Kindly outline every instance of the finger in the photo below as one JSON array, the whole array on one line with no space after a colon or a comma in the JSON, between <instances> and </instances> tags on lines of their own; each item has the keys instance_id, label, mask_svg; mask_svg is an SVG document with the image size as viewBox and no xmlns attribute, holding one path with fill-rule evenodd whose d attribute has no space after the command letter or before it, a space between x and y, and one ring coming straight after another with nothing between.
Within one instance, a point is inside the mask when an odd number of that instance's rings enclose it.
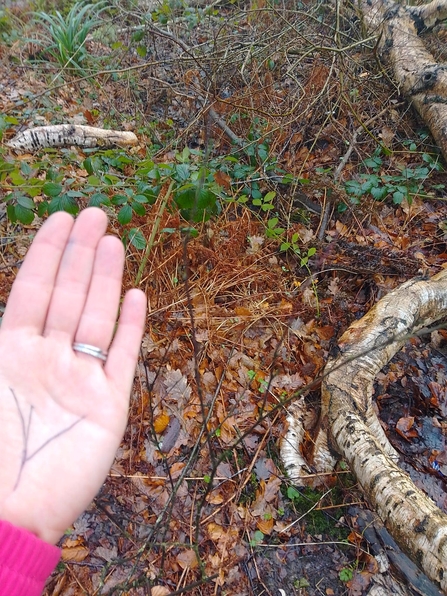
<instances>
[{"instance_id":1,"label":"finger","mask_svg":"<svg viewBox=\"0 0 447 596\"><path fill-rule=\"evenodd\" d=\"M61 259L75 221L68 213L59 212L54 214L46 221L38 232L32 244L20 269L11 291L2 323L2 329L12 330L22 328L29 328L34 332L38 334L42 333L55 282Z\"/></svg>"},{"instance_id":2,"label":"finger","mask_svg":"<svg viewBox=\"0 0 447 596\"><path fill-rule=\"evenodd\" d=\"M83 311L91 281L97 246L104 234L107 226L107 218L104 212L97 208L90 208L81 212L74 225L61 260L49 308L44 331L44 336L61 337L66 338L72 343Z\"/></svg>"},{"instance_id":3,"label":"finger","mask_svg":"<svg viewBox=\"0 0 447 596\"><path fill-rule=\"evenodd\" d=\"M92 277L87 298L75 336L75 343L82 343L95 346L106 352L111 341L118 313L123 269L124 265L124 248L122 242L116 237L108 236L101 239L97 248ZM94 357L78 352L79 357L93 359Z\"/></svg>"},{"instance_id":4,"label":"finger","mask_svg":"<svg viewBox=\"0 0 447 596\"><path fill-rule=\"evenodd\" d=\"M147 299L144 293L139 290L133 289L128 292L124 299L121 311L118 328L110 349L107 361L104 368L107 376L115 385L120 392L127 397L129 396L134 376L142 337L145 325Z\"/></svg>"}]
</instances>

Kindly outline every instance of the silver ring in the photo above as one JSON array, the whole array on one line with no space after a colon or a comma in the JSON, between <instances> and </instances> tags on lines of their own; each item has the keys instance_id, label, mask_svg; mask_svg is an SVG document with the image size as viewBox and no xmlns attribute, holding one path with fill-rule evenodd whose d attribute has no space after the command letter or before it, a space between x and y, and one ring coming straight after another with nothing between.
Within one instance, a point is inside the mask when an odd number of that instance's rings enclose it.
<instances>
[{"instance_id":1,"label":"silver ring","mask_svg":"<svg viewBox=\"0 0 447 596\"><path fill-rule=\"evenodd\" d=\"M102 351L101 349L95 346L87 344L81 343L73 343L73 350L75 351L84 353L99 359L105 362L107 359L107 353Z\"/></svg>"}]
</instances>

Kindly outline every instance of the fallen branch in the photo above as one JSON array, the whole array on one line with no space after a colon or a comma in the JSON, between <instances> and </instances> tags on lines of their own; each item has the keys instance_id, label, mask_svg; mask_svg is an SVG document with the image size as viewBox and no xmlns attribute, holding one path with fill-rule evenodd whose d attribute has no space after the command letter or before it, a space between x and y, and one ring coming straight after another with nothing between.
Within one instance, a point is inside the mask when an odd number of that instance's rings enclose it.
<instances>
[{"instance_id":1,"label":"fallen branch","mask_svg":"<svg viewBox=\"0 0 447 596\"><path fill-rule=\"evenodd\" d=\"M297 442L302 437L301 422L303 415L300 407L298 418L292 411L288 418L289 430L283 441L281 452L287 470L296 484L303 485L310 468L326 473L332 469L340 455L350 466L370 503L375 509L398 544L424 571L429 578L439 583L443 589L447 590L447 515L440 511L429 497L414 485L409 476L397 466L398 455L389 442L374 411L372 400L374 379L377 374L406 342L409 336L447 314L447 269L428 280L411 280L381 299L369 313L350 327L339 340L340 354L329 361L325 369L322 390L321 427L316 439L313 457L309 464L304 460Z\"/></svg>"},{"instance_id":2,"label":"fallen branch","mask_svg":"<svg viewBox=\"0 0 447 596\"><path fill-rule=\"evenodd\" d=\"M37 127L25 130L6 143L7 146L16 150L24 152L29 151L35 151L39 149L51 147L59 147L75 145L82 147L94 147L99 146L103 147L118 146L123 147L137 145L138 139L134 133L125 131L118 131L103 129L89 126L64 124Z\"/></svg>"}]
</instances>

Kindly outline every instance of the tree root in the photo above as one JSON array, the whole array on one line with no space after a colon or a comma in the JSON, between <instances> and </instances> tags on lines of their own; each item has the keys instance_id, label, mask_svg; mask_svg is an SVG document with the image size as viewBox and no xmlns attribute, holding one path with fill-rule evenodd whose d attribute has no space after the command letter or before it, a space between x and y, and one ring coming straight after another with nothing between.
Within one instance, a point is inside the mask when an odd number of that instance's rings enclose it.
<instances>
[{"instance_id":1,"label":"tree root","mask_svg":"<svg viewBox=\"0 0 447 596\"><path fill-rule=\"evenodd\" d=\"M350 327L339 340L340 354L326 364L322 388L321 426L316 440L313 458L308 466L300 452L302 416L292 411L288 418L289 428L281 448L282 457L290 477L298 484L303 485L311 467L323 472L330 472L336 460L336 453L341 454L356 476L367 498L399 545L426 574L429 578L439 583L443 590L447 590L447 515L440 511L429 497L414 485L409 476L397 466L398 455L389 442L374 411L372 400L374 378L405 343L410 335L443 317L447 312L447 269L431 278L411 280L381 299L369 313Z\"/></svg>"}]
</instances>

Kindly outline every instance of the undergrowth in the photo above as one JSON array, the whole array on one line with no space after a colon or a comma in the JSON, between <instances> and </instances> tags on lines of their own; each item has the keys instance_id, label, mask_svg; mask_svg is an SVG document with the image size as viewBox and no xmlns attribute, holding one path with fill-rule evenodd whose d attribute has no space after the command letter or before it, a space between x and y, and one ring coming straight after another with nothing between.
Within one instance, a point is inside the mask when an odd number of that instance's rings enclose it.
<instances>
[{"instance_id":1,"label":"undergrowth","mask_svg":"<svg viewBox=\"0 0 447 596\"><path fill-rule=\"evenodd\" d=\"M98 575L96 593L101 594L110 573L115 583L109 594L160 586L193 594L233 593L248 576L240 562L250 566L267 546L306 544L312 535L327 535L328 541L343 542L342 582L347 582L357 552L348 539L352 527L344 505L355 499L353 488L341 480L329 494L291 486L278 461L278 446L284 430L284 407L317 378L338 336L352 318L360 316L395 279L377 269L364 284L357 266L352 278L342 277L343 258L337 253L327 265L331 250L344 237L365 247L382 220L389 218L387 242L400 221L410 228L412 206L444 195L443 166L428 137L417 133L411 115L392 106L398 92L377 69L370 41L362 41L360 28L350 9L342 19L328 3L275 6L207 5L194 10L180 2L161 2L151 8L132 1L94 4L91 15L85 3L35 2L39 29L29 16L0 10L0 34L28 89L0 115L0 135L5 142L23 127L74 120L89 125L133 129L140 140L135 149L45 149L34 155L16 156L5 147L0 148L0 177L9 230L35 229L37 220L61 209L73 214L91 204L107 211L113 231L121 236L128 255L125 283L142 287L148 295L150 311L128 430L113 474L96 506L114 519L119 552ZM356 143L358 124L372 120L363 139ZM23 41L18 50L17 39L32 38L40 52ZM309 578L298 576L299 587L309 587ZM257 566L249 570L263 588ZM374 120L386 101L392 108ZM355 152L338 171L352 144ZM52 84L58 72L65 83ZM21 35L20 26L34 35Z\"/></svg>"}]
</instances>

